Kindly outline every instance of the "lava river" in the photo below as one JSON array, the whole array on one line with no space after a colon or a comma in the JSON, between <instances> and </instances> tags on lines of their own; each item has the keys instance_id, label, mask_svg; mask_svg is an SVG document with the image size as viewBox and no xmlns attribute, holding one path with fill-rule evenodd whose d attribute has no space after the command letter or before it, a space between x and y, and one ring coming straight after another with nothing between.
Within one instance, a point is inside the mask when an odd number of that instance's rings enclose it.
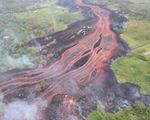
<instances>
[{"instance_id":1,"label":"lava river","mask_svg":"<svg viewBox=\"0 0 150 120\"><path fill-rule=\"evenodd\" d=\"M61 48L62 51L60 55L60 58L54 61L50 64L42 68L22 70L14 70L5 72L0 74L0 90L4 97L7 103L12 102L15 98L20 99L27 100L25 99L30 93L34 94L36 100L41 99L47 101L48 105L40 110L42 114L42 120L85 120L88 115L90 111L96 109L97 105L100 103L104 105L106 109L110 110L113 106L113 102L112 102L115 98L115 93L114 88L117 84L116 80L110 68L110 64L112 60L120 55L124 49L123 45L121 43L117 34L113 32L110 26L110 12L95 5L87 3L82 0L76 0L76 5L82 9L86 8L90 10L93 16L93 18L86 23L91 25L87 26L82 26L85 24L80 24L80 30L75 27L69 27L65 30L50 36L55 37L58 43L57 38L63 41L68 38L73 38L73 34L78 31L86 30L86 28L90 29L87 34L83 34L78 37L74 34L74 40L70 41L67 43L61 46L61 44L57 46L57 49L55 48L51 49L50 44L52 38L42 38L34 40L40 44L42 48L47 49L47 53L45 53L45 56L48 56L53 49L54 53L57 50ZM107 94L113 94L112 96L110 95L112 99L107 100L106 97ZM33 42L32 41L28 43L32 46Z\"/></svg>"}]
</instances>

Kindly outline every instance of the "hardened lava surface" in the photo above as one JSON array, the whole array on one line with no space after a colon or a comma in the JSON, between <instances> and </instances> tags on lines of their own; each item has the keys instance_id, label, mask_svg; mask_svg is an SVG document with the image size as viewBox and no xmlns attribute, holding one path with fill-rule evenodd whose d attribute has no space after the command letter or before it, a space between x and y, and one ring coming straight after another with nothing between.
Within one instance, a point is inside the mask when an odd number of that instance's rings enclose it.
<instances>
[{"instance_id":1,"label":"hardened lava surface","mask_svg":"<svg viewBox=\"0 0 150 120\"><path fill-rule=\"evenodd\" d=\"M40 47L39 55L43 57L38 64L40 66L35 69L17 70L13 70L5 72L0 74L0 90L3 94L5 99L8 103L12 101L17 98L18 99L28 100L30 95L30 94L34 94L35 99L42 99L48 101L48 106L41 109L42 116L42 120L85 120L90 112L95 109L100 105L104 106L105 110L108 111L113 112L118 110L133 103L136 99L148 101L147 102L149 105L149 96L141 95L140 90L138 86L132 84L126 83L121 84L117 83L116 79L110 67L111 61L116 58L126 53L125 47L119 38L117 34L111 29L110 24L110 11L103 9L98 6L85 2L82 0L75 0L76 6L83 9L89 10L93 17L89 17L85 20L79 21L69 26L66 30L59 32L53 34L42 38L38 38L31 40L28 44L28 46Z\"/></svg>"}]
</instances>

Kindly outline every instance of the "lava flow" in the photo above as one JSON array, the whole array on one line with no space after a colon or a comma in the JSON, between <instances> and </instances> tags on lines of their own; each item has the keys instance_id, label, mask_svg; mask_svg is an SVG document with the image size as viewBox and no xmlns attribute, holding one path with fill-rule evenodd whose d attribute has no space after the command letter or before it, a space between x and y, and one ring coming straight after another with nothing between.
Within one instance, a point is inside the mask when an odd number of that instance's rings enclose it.
<instances>
[{"instance_id":1,"label":"lava flow","mask_svg":"<svg viewBox=\"0 0 150 120\"><path fill-rule=\"evenodd\" d=\"M36 42L40 45L42 49L46 50L43 56L51 56L51 51L56 52L56 50L61 50L60 54L60 58L54 60L53 57L46 61L48 66L41 68L25 70L14 70L10 71L0 74L0 90L7 102L11 102L15 98L21 99L25 99L31 92L35 95L36 99L43 99L48 102L48 106L42 109L41 111L43 115L42 120L83 120L87 117L89 112L96 108L99 103L103 104L108 111L113 108L115 96L117 96L114 89L117 85L116 80L112 72L109 67L111 60L119 56L123 51L123 47L119 39L117 34L113 32L110 26L110 12L100 8L99 6L94 5L84 2L81 0L76 0L77 6L83 8L89 8L94 17L87 22L91 26L84 26L81 24L79 31L78 28L69 26L66 30L56 33L50 37L44 38L35 39L28 43L31 47ZM51 38L55 39L57 45L53 45ZM61 41L66 41L64 40L68 39L64 45ZM126 96L120 96L121 99L125 99ZM111 96L111 100L107 97ZM53 59L51 63L49 61ZM109 94L114 94L112 95L107 95ZM61 39L58 41L56 40Z\"/></svg>"}]
</instances>

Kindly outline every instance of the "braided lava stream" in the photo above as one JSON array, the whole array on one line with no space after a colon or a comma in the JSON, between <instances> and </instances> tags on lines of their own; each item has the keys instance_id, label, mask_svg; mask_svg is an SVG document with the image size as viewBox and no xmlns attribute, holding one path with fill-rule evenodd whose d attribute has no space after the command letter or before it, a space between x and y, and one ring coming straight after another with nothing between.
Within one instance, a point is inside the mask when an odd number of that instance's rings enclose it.
<instances>
[{"instance_id":1,"label":"braided lava stream","mask_svg":"<svg viewBox=\"0 0 150 120\"><path fill-rule=\"evenodd\" d=\"M42 120L85 120L89 112L96 108L97 105L100 101L106 108L111 109L113 105L113 101L116 95L114 89L114 87L118 84L110 69L111 60L115 58L121 54L124 48L121 43L117 34L111 30L110 23L110 12L102 9L98 6L86 3L81 0L76 0L77 6L83 8L89 8L94 16L95 21L90 20L87 24L91 24L90 32L74 39L73 42L68 42L70 43L60 47L64 49L60 56L60 58L51 64L47 67L40 68L34 69L16 71L14 70L3 73L0 74L0 90L9 104L15 98L21 99L25 99L29 93L35 94L36 100L40 99L47 100L48 106L44 107L40 110L42 114ZM58 37L59 39L64 40L67 38L71 38L75 28L70 26L65 30L57 33L53 35L54 38L57 34L56 41ZM47 56L51 50L49 44L51 40L50 39L46 40L44 38L33 40L37 42L43 47L49 49ZM113 98L108 100L108 94L112 94ZM80 27L84 27L81 23ZM33 44L30 41L29 44ZM55 52L55 49L52 50Z\"/></svg>"}]
</instances>

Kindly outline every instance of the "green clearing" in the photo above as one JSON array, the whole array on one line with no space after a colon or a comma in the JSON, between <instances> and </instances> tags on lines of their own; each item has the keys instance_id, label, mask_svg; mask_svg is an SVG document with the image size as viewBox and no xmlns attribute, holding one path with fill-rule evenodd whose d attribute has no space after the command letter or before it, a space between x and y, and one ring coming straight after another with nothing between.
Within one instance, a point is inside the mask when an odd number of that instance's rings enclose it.
<instances>
[{"instance_id":1,"label":"green clearing","mask_svg":"<svg viewBox=\"0 0 150 120\"><path fill-rule=\"evenodd\" d=\"M115 62L113 64L113 69L115 72L120 83L121 82L126 82L128 81L135 84L139 85L145 93L150 93L150 80L149 82L150 78L150 67L149 69L150 63L149 58L147 58L142 54L135 52L125 57L121 58ZM150 48L150 45L149 46Z\"/></svg>"},{"instance_id":2,"label":"green clearing","mask_svg":"<svg viewBox=\"0 0 150 120\"><path fill-rule=\"evenodd\" d=\"M124 109L120 111L115 114L108 113L103 110L104 109L99 108L99 109L95 111L90 114L87 120L149 120L150 116L150 107L147 107L142 104L143 103L137 102L131 107L129 107Z\"/></svg>"},{"instance_id":3,"label":"green clearing","mask_svg":"<svg viewBox=\"0 0 150 120\"><path fill-rule=\"evenodd\" d=\"M150 93L150 44L145 44L145 45L138 48L134 49L125 57L123 57L113 63L112 68L114 71L117 77L119 82L128 82L126 81L139 85L141 87L143 92L146 93ZM131 46L134 47L136 46L132 46L131 42L129 40ZM136 41L135 41L135 42L139 43ZM128 40L130 39L125 39ZM133 45L135 45L134 43Z\"/></svg>"},{"instance_id":4,"label":"green clearing","mask_svg":"<svg viewBox=\"0 0 150 120\"><path fill-rule=\"evenodd\" d=\"M127 28L125 28L124 32L121 36L129 45L132 48L136 47L143 44L150 42L150 34L149 36L150 30L150 24L148 20L139 20L136 18L130 17L129 20Z\"/></svg>"}]
</instances>

